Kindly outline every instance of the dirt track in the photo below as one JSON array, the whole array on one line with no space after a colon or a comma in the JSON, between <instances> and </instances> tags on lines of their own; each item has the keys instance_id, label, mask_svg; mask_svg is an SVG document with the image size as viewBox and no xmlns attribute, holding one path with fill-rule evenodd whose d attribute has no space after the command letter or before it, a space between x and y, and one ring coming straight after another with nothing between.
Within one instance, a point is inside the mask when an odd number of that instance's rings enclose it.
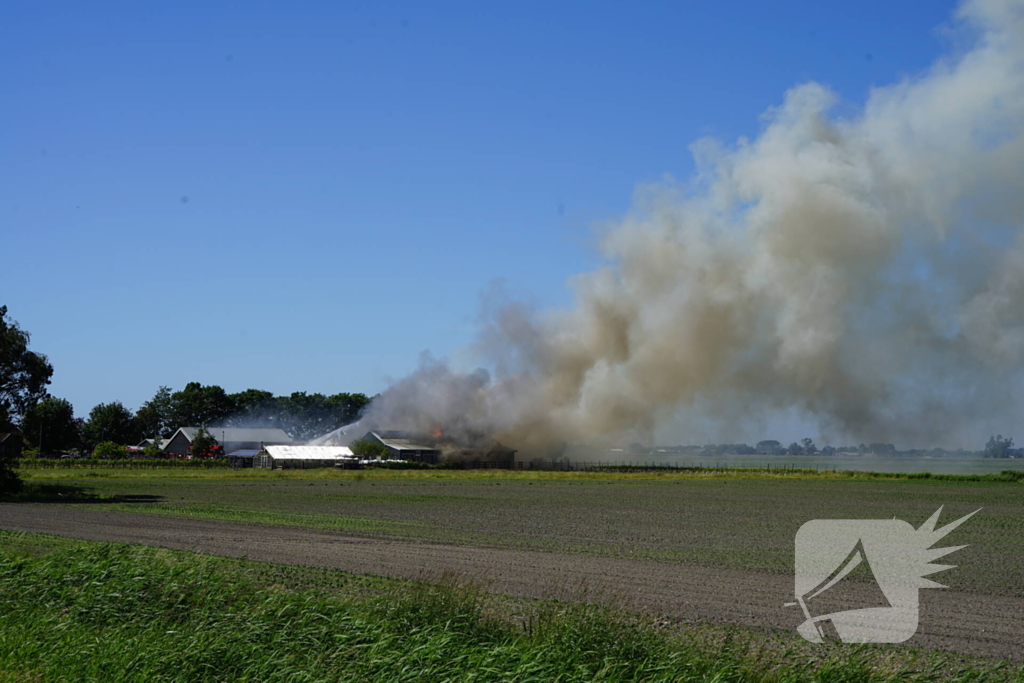
<instances>
[{"instance_id":1,"label":"dirt track","mask_svg":"<svg viewBox=\"0 0 1024 683\"><path fill-rule=\"evenodd\" d=\"M304 529L138 515L41 504L0 504L0 529L58 535L81 539L133 543L272 563L331 567L353 572L426 580L448 572L481 582L491 591L520 597L607 600L634 609L646 609L689 622L711 622L794 632L802 617L799 611L782 605L792 599L792 578L787 576L571 554L549 553L360 538ZM919 633L905 645L971 655L1018 660L1024 658L1024 598L963 593L949 590L922 590Z\"/></svg>"}]
</instances>

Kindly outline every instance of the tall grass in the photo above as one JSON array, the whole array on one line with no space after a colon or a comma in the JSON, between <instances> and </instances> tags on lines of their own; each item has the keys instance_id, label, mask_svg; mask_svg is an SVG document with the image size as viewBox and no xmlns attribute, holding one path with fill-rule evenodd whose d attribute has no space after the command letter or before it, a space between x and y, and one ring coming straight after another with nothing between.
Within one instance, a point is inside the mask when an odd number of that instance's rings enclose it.
<instances>
[{"instance_id":1,"label":"tall grass","mask_svg":"<svg viewBox=\"0 0 1024 683\"><path fill-rule=\"evenodd\" d=\"M267 582L261 565L124 545L56 541L50 546L0 533L0 681L246 681L302 683L320 681L400 682L481 681L563 682L581 681L872 681L930 677L883 667L855 651L820 657L788 656L766 660L728 642L708 646L682 640L637 617L582 604L544 603L519 620L506 619L482 593L450 583L438 585L386 583L375 593L337 591Z\"/></svg>"}]
</instances>

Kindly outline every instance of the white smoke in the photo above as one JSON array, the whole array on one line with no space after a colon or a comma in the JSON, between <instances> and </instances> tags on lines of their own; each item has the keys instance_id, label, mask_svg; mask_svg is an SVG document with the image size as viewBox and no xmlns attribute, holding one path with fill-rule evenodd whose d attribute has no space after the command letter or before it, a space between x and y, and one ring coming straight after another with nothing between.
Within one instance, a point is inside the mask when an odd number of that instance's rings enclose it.
<instances>
[{"instance_id":1,"label":"white smoke","mask_svg":"<svg viewBox=\"0 0 1024 683\"><path fill-rule=\"evenodd\" d=\"M475 348L490 371L462 374L433 359L385 392L371 407L369 421L398 428L493 433L521 447L650 431L663 419L696 410L728 426L775 411L796 411L817 420L820 431L858 440L898 440L926 446L960 438L1016 411L1024 336L1024 0L970 0L957 11L956 28L970 39L970 49L941 59L926 73L871 92L859 115L844 119L831 115L837 96L820 83L798 85L765 114L765 126L758 138L728 145L704 139L691 146L699 169L690 181L640 189L634 209L602 237L601 249L611 266L573 278L576 303L570 310L540 314L517 302L494 309Z\"/></svg>"}]
</instances>

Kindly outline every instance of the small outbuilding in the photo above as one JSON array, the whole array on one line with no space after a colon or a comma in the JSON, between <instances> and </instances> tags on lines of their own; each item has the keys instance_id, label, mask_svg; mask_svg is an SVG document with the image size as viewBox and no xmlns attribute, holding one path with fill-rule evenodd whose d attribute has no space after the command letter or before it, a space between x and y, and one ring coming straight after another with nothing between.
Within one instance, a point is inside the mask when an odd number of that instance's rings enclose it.
<instances>
[{"instance_id":1,"label":"small outbuilding","mask_svg":"<svg viewBox=\"0 0 1024 683\"><path fill-rule=\"evenodd\" d=\"M277 469L306 469L332 467L358 461L350 448L339 446L306 446L273 445L264 447L262 452L253 459L253 466L260 468Z\"/></svg>"},{"instance_id":2,"label":"small outbuilding","mask_svg":"<svg viewBox=\"0 0 1024 683\"><path fill-rule=\"evenodd\" d=\"M260 455L262 451L258 449L241 449L229 453L225 456L231 466L237 468L252 468L256 457Z\"/></svg>"}]
</instances>

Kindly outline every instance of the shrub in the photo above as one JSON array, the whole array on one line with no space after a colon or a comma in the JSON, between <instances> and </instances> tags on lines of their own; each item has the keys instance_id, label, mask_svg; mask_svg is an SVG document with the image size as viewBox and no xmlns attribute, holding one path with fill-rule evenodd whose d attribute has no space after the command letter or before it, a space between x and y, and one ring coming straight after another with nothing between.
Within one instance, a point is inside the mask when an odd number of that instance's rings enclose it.
<instances>
[{"instance_id":1,"label":"shrub","mask_svg":"<svg viewBox=\"0 0 1024 683\"><path fill-rule=\"evenodd\" d=\"M122 459L127 457L127 452L126 447L110 441L98 443L93 452L92 458L97 459Z\"/></svg>"},{"instance_id":2,"label":"shrub","mask_svg":"<svg viewBox=\"0 0 1024 683\"><path fill-rule=\"evenodd\" d=\"M201 458L213 458L222 453L222 449L215 438L204 427L200 427L194 436L189 451L194 457Z\"/></svg>"},{"instance_id":3,"label":"shrub","mask_svg":"<svg viewBox=\"0 0 1024 683\"><path fill-rule=\"evenodd\" d=\"M386 446L378 442L364 439L360 439L351 443L350 448L355 455L366 458L386 458L388 454L388 450Z\"/></svg>"},{"instance_id":4,"label":"shrub","mask_svg":"<svg viewBox=\"0 0 1024 683\"><path fill-rule=\"evenodd\" d=\"M12 493L16 493L22 489L22 482L14 468L14 458L9 455L0 455L0 494Z\"/></svg>"}]
</instances>

